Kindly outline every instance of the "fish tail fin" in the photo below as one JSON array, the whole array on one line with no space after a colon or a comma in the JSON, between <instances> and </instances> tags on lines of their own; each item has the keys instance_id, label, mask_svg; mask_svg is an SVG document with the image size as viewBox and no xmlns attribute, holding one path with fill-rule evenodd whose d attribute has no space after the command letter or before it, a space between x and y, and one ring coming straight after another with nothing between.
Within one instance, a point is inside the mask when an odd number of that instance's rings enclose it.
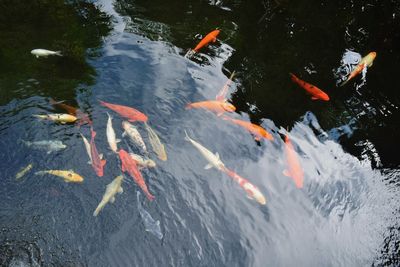
<instances>
[{"instance_id":1,"label":"fish tail fin","mask_svg":"<svg viewBox=\"0 0 400 267\"><path fill-rule=\"evenodd\" d=\"M101 165L104 167L106 164L106 160L101 160Z\"/></svg>"},{"instance_id":2,"label":"fish tail fin","mask_svg":"<svg viewBox=\"0 0 400 267\"><path fill-rule=\"evenodd\" d=\"M32 115L32 116L39 119L43 119L46 118L46 115L41 115L36 114Z\"/></svg>"},{"instance_id":3,"label":"fish tail fin","mask_svg":"<svg viewBox=\"0 0 400 267\"><path fill-rule=\"evenodd\" d=\"M103 208L102 201L97 207L93 213L93 216L96 217L102 209Z\"/></svg>"},{"instance_id":4,"label":"fish tail fin","mask_svg":"<svg viewBox=\"0 0 400 267\"><path fill-rule=\"evenodd\" d=\"M28 141L26 141L22 139L18 139L18 142L23 144L27 146L31 145L30 144L30 142Z\"/></svg>"},{"instance_id":5,"label":"fish tail fin","mask_svg":"<svg viewBox=\"0 0 400 267\"><path fill-rule=\"evenodd\" d=\"M184 130L185 134L185 140L190 142L191 140L186 130Z\"/></svg>"},{"instance_id":6,"label":"fish tail fin","mask_svg":"<svg viewBox=\"0 0 400 267\"><path fill-rule=\"evenodd\" d=\"M151 194L152 193L146 192L146 197L147 197L149 201L153 201L155 198L156 197Z\"/></svg>"},{"instance_id":7,"label":"fish tail fin","mask_svg":"<svg viewBox=\"0 0 400 267\"><path fill-rule=\"evenodd\" d=\"M192 103L188 103L185 107L186 111L187 110L192 108Z\"/></svg>"},{"instance_id":8,"label":"fish tail fin","mask_svg":"<svg viewBox=\"0 0 400 267\"><path fill-rule=\"evenodd\" d=\"M61 51L57 51L56 50L55 55L60 56L62 57L63 55Z\"/></svg>"},{"instance_id":9,"label":"fish tail fin","mask_svg":"<svg viewBox=\"0 0 400 267\"><path fill-rule=\"evenodd\" d=\"M112 119L114 118L107 112L106 112L109 118Z\"/></svg>"},{"instance_id":10,"label":"fish tail fin","mask_svg":"<svg viewBox=\"0 0 400 267\"><path fill-rule=\"evenodd\" d=\"M44 175L48 173L47 171L38 171L33 174L37 175Z\"/></svg>"},{"instance_id":11,"label":"fish tail fin","mask_svg":"<svg viewBox=\"0 0 400 267\"><path fill-rule=\"evenodd\" d=\"M289 74L291 78L292 81L295 82L298 80L297 76L296 76L292 73L290 72Z\"/></svg>"},{"instance_id":12,"label":"fish tail fin","mask_svg":"<svg viewBox=\"0 0 400 267\"><path fill-rule=\"evenodd\" d=\"M103 106L107 107L107 103L101 100L98 100L102 106Z\"/></svg>"},{"instance_id":13,"label":"fish tail fin","mask_svg":"<svg viewBox=\"0 0 400 267\"><path fill-rule=\"evenodd\" d=\"M347 79L347 80L340 84L339 86L341 87L347 84L350 80L351 79Z\"/></svg>"},{"instance_id":14,"label":"fish tail fin","mask_svg":"<svg viewBox=\"0 0 400 267\"><path fill-rule=\"evenodd\" d=\"M95 138L96 134L96 133L91 126L91 137L94 138Z\"/></svg>"}]
</instances>

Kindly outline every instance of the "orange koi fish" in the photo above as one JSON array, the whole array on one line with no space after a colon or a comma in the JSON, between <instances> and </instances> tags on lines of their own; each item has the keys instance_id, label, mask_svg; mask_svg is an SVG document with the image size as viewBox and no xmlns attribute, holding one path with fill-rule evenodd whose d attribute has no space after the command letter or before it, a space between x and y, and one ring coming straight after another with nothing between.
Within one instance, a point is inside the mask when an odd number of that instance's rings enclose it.
<instances>
[{"instance_id":1,"label":"orange koi fish","mask_svg":"<svg viewBox=\"0 0 400 267\"><path fill-rule=\"evenodd\" d=\"M119 155L121 162L121 166L122 172L128 172L130 175L143 191L147 197L150 201L154 200L155 198L149 191L146 184L144 179L139 170L136 162L125 150L121 149L119 151Z\"/></svg>"},{"instance_id":2,"label":"orange koi fish","mask_svg":"<svg viewBox=\"0 0 400 267\"><path fill-rule=\"evenodd\" d=\"M362 72L365 68L370 67L373 65L373 62L376 56L376 52L370 52L367 56L363 57L359 63L353 70L348 77L346 81L345 81L339 86L343 86L344 85L356 76Z\"/></svg>"},{"instance_id":3,"label":"orange koi fish","mask_svg":"<svg viewBox=\"0 0 400 267\"><path fill-rule=\"evenodd\" d=\"M214 30L206 35L197 45L193 50L194 52L198 52L201 48L207 45L211 42L216 42L216 37L219 35L220 31L221 30Z\"/></svg>"},{"instance_id":4,"label":"orange koi fish","mask_svg":"<svg viewBox=\"0 0 400 267\"><path fill-rule=\"evenodd\" d=\"M318 100L329 101L330 98L329 97L326 93L317 87L302 80L295 76L294 74L290 73L289 73L293 82L297 84L304 89L311 95L311 99L314 100Z\"/></svg>"},{"instance_id":5,"label":"orange koi fish","mask_svg":"<svg viewBox=\"0 0 400 267\"><path fill-rule=\"evenodd\" d=\"M296 153L292 144L287 135L285 135L285 152L288 169L284 170L283 173L285 176L290 177L293 179L297 188L303 188L304 176L303 170L300 164L297 153Z\"/></svg>"},{"instance_id":6,"label":"orange koi fish","mask_svg":"<svg viewBox=\"0 0 400 267\"><path fill-rule=\"evenodd\" d=\"M266 200L264 196L258 188L246 179L240 176L234 172L226 168L224 168L224 172L230 176L235 181L245 190L247 194L250 199L254 199L259 203L262 205L266 205Z\"/></svg>"},{"instance_id":7,"label":"orange koi fish","mask_svg":"<svg viewBox=\"0 0 400 267\"><path fill-rule=\"evenodd\" d=\"M186 109L196 108L200 108L207 109L216 113L221 116L224 112L234 112L237 108L231 104L227 102L223 101L209 100L211 101L205 101L190 103L186 106Z\"/></svg>"},{"instance_id":8,"label":"orange koi fish","mask_svg":"<svg viewBox=\"0 0 400 267\"><path fill-rule=\"evenodd\" d=\"M130 122L140 121L145 122L149 119L146 115L139 111L134 108L121 105L113 104L102 101L100 101L100 104L114 111L119 114L123 117L127 118Z\"/></svg>"},{"instance_id":9,"label":"orange koi fish","mask_svg":"<svg viewBox=\"0 0 400 267\"><path fill-rule=\"evenodd\" d=\"M235 71L233 71L229 79L228 80L217 95L216 96L216 100L219 101L226 101L226 96L228 92L230 86L232 82L233 78L235 74Z\"/></svg>"},{"instance_id":10,"label":"orange koi fish","mask_svg":"<svg viewBox=\"0 0 400 267\"><path fill-rule=\"evenodd\" d=\"M61 108L65 110L70 114L76 116L77 114L77 108L74 107L63 103L65 101L56 101L52 98L51 97L49 101L51 105Z\"/></svg>"},{"instance_id":11,"label":"orange koi fish","mask_svg":"<svg viewBox=\"0 0 400 267\"><path fill-rule=\"evenodd\" d=\"M103 167L105 166L106 162L106 160L102 159L103 155L98 153L94 140L95 136L96 136L96 132L91 127L91 140L90 142L91 164L96 173L99 177L102 177L103 175Z\"/></svg>"},{"instance_id":12,"label":"orange koi fish","mask_svg":"<svg viewBox=\"0 0 400 267\"><path fill-rule=\"evenodd\" d=\"M255 140L260 141L262 137L268 140L273 140L273 136L260 126L246 121L234 119L224 116L223 119L229 121L242 127L249 131L249 132L255 136Z\"/></svg>"}]
</instances>

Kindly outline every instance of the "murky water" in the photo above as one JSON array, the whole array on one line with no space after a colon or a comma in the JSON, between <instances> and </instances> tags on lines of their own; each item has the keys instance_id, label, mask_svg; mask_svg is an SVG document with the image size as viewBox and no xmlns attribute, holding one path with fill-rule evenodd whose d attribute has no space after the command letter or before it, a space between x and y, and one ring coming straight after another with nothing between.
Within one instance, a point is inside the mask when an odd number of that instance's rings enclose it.
<instances>
[{"instance_id":1,"label":"murky water","mask_svg":"<svg viewBox=\"0 0 400 267\"><path fill-rule=\"evenodd\" d=\"M399 28L400 5L395 1L371 1L340 3L329 1L172 1L35 1L31 2L0 0L0 182L0 226L0 262L2 266L375 266L395 266L399 265L399 157L399 96L397 88L400 37ZM162 237L145 230L150 228L139 212L136 192L140 189L130 177L126 176L114 203L108 203L96 218L92 215L108 184L121 173L119 160L109 149L106 137L107 112L113 115L113 125L119 139L122 133L122 118L99 104L99 100L135 107L149 116L149 123L166 146L168 161L160 161L152 151L149 156L157 163L157 168L143 169L142 173L155 201L150 202L141 194L141 205L153 219L146 221L155 228L159 220ZM89 126L63 125L35 119L31 115L64 111L49 105L49 97L77 106L93 120L98 150L107 160L103 177L97 177L90 164L80 133L90 138ZM188 103L214 98L233 70L237 72L228 100L238 108L230 117L260 124L273 134L274 140L257 142L243 129L203 110L184 110ZM192 145L184 140L185 130L195 140L219 155L226 166L256 185L267 197L265 207L247 198L245 192L227 175L214 169L205 170L206 161ZM296 189L293 180L281 174L286 167L283 136L287 128L304 170L304 188ZM371 68L344 87L336 86L342 72L370 51L376 51L378 56ZM331 96L331 102L314 102L289 80L289 71L322 88ZM35 176L34 172L47 169L73 169L84 177L84 184L70 184L51 176ZM60 139L68 148L51 154L27 147L21 140L32 141ZM183 56L207 33L217 27L222 31L219 40L189 59ZM34 47L63 51L64 57L36 58L29 53ZM15 180L15 174L30 163L34 166L23 179ZM149 147L149 140L143 124L135 123ZM128 142L123 141L118 145L127 149Z\"/></svg>"}]
</instances>

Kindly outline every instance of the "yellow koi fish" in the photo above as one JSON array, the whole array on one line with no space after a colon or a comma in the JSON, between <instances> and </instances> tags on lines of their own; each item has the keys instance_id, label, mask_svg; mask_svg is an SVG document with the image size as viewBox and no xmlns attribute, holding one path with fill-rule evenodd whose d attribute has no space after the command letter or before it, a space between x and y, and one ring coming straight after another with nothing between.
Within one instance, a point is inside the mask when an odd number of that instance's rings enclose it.
<instances>
[{"instance_id":1,"label":"yellow koi fish","mask_svg":"<svg viewBox=\"0 0 400 267\"><path fill-rule=\"evenodd\" d=\"M71 170L48 170L44 171L40 171L35 173L35 175L42 175L49 174L57 176L63 178L65 182L82 183L84 179L83 178L83 177Z\"/></svg>"}]
</instances>

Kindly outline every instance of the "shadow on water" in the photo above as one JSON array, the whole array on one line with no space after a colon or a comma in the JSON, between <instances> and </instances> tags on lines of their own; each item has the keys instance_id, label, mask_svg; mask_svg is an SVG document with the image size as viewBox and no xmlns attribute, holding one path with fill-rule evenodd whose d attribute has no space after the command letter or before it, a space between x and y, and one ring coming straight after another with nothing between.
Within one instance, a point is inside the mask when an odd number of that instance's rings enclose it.
<instances>
[{"instance_id":1,"label":"shadow on water","mask_svg":"<svg viewBox=\"0 0 400 267\"><path fill-rule=\"evenodd\" d=\"M83 1L0 1L0 80L1 96L0 145L3 149L0 159L2 172L0 191L2 206L0 210L0 261L3 265L24 262L32 265L95 266L387 266L398 264L399 235L398 160L390 151L398 147L399 95L396 88L399 57L399 28L400 5L395 1L371 1L296 1L167 1L99 0L93 4ZM155 220L160 220L163 237L161 241L146 232L136 207L136 186L129 177L123 183L124 193L94 218L92 214L110 180L120 174L119 161L109 151L105 135L106 111L112 114L117 136L121 135L121 118L98 104L98 99L135 107L149 116L149 122L167 146L168 162L157 161L157 168L142 171L146 181L156 198L154 202L143 201L143 206ZM33 121L30 114L53 110L44 97L49 97L85 104L93 119L98 149L108 158L104 177L99 178L94 175L76 127ZM237 73L229 99L238 109L232 116L261 124L273 133L274 141L256 143L248 133L207 112L183 109L187 103L213 98L234 69ZM184 129L196 140L220 155L225 164L254 183L267 196L267 205L263 208L247 198L241 189L228 177L214 170L204 171L205 162L184 138ZM358 78L346 87L336 87L335 74L347 49L364 55L370 51L377 51L379 57L367 73L366 82ZM305 172L305 187L297 191L291 179L282 175L285 165L283 135L288 130ZM83 185L67 184L53 178L30 175L17 183L14 178L16 171L33 161L34 171L45 169L74 169L85 177ZM314 102L289 80L289 71L326 90L332 99L329 103ZM61 139L68 147L65 151L47 155L20 145L19 140ZM218 42L204 49L190 60L182 56L207 33L218 26L222 32ZM36 59L28 51L38 47L65 51L65 58ZM79 131L88 136L88 129L85 125ZM144 134L144 126L137 124L140 132ZM126 148L126 141L119 145Z\"/></svg>"}]
</instances>

